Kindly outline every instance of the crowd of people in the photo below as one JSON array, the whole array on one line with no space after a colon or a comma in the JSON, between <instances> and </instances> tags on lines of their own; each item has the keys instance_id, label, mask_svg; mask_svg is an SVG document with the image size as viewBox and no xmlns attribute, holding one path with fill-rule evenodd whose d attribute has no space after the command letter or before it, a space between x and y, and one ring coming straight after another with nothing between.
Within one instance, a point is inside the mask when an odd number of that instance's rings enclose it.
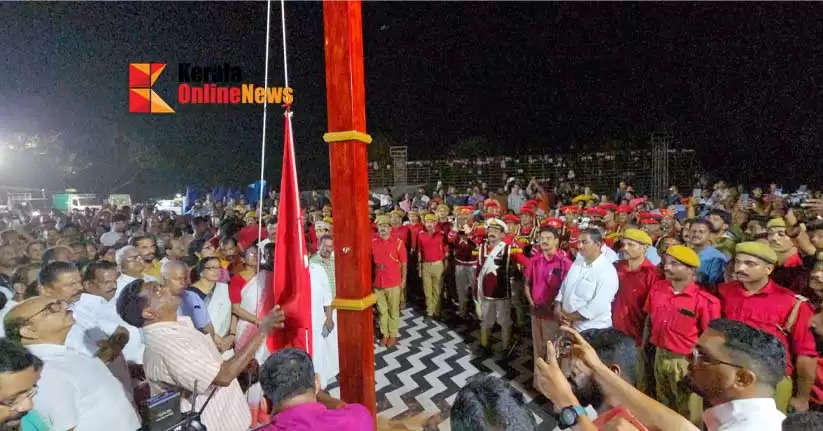
<instances>
[{"instance_id":1,"label":"crowd of people","mask_svg":"<svg viewBox=\"0 0 823 431\"><path fill-rule=\"evenodd\" d=\"M653 202L622 182L615 192L601 195L568 181L510 179L496 192L479 183L462 194L441 184L395 197L391 191L376 191L371 195L373 286L376 296L378 343L392 350L400 341L400 311L407 306L419 307L429 319L477 326L484 354L506 355L519 343L533 345L535 388L553 402L559 429L666 430L823 430L823 227L823 199L809 192L787 195L775 185L762 189L703 184L684 198L674 186L660 202ZM149 425L145 406L164 394L179 392L182 411L202 410L202 421L210 431L271 430L376 429L368 409L332 398L324 390L339 373L332 205L321 192L304 201L306 245L310 252L313 357L292 348L269 353L265 337L285 324L281 309L258 312L270 289L277 229L276 194L271 192L258 212L244 201L200 201L188 216L157 212L150 208L103 208L96 212L41 215L13 209L0 217L0 422L3 428L30 430L132 430ZM460 390L448 415L453 430L533 430L537 426L520 393L498 377L478 374Z\"/></svg>"},{"instance_id":2,"label":"crowd of people","mask_svg":"<svg viewBox=\"0 0 823 431\"><path fill-rule=\"evenodd\" d=\"M710 186L704 180L686 197L673 185L659 202L638 194L630 184L621 183L613 194L596 195L588 188L563 179L552 184L532 178L528 183L510 177L504 188L489 191L481 182L460 195L453 187L424 188L391 200L391 190L372 192L375 235L372 248L381 344L391 347L397 344L399 309L417 297L428 318L479 326L479 346L490 353L506 354L520 341L532 342L534 359L535 386L554 403L560 428L601 429L675 429L748 430L817 429L823 409L823 361L818 359L823 343L823 199L804 187L788 195L775 185L748 190L718 182ZM532 415L511 415L512 405L523 405L511 388L487 375L464 387L451 410L452 429L534 429ZM500 344L492 342L498 327ZM514 394L509 402L498 394Z\"/></svg>"}]
</instances>

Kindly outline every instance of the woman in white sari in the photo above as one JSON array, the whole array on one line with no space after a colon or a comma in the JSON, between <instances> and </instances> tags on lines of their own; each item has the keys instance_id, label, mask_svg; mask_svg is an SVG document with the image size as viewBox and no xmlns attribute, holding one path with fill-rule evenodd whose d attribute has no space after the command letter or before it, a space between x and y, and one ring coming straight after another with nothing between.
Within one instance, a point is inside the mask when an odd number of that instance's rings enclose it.
<instances>
[{"instance_id":1,"label":"woman in white sari","mask_svg":"<svg viewBox=\"0 0 823 431\"><path fill-rule=\"evenodd\" d=\"M203 331L211 335L224 358L229 360L233 355L233 347L235 340L236 317L232 315L232 305L230 301L228 284L219 282L222 269L219 258L213 256L200 259L193 272L192 277L195 281L189 289L201 297L208 315L209 323L203 327Z\"/></svg>"},{"instance_id":2,"label":"woman in white sari","mask_svg":"<svg viewBox=\"0 0 823 431\"><path fill-rule=\"evenodd\" d=\"M258 330L259 305L263 303L265 296L269 294L270 289L266 289L272 273L265 271L258 271L260 253L256 245L252 245L245 250L244 254L243 269L239 271L232 277L229 287L229 294L232 305L232 312L236 317L236 336L235 343L236 349L242 349L254 336ZM265 424L269 422L263 406L262 389L259 382L249 387L247 391L247 399L252 416L252 428L259 424ZM255 358L259 365L263 364L269 355L268 347L264 342L256 353Z\"/></svg>"}]
</instances>

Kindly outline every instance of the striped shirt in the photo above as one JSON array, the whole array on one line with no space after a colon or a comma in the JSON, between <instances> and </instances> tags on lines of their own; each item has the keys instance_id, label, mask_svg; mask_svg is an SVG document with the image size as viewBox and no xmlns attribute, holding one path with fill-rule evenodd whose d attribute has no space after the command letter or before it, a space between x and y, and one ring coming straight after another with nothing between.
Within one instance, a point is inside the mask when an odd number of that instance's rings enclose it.
<instances>
[{"instance_id":1,"label":"striped shirt","mask_svg":"<svg viewBox=\"0 0 823 431\"><path fill-rule=\"evenodd\" d=\"M211 392L216 386L211 384L219 372L223 361L220 353L209 335L199 332L188 317L179 317L177 322L163 322L151 324L143 328L145 349L144 360L144 368L153 396L171 390L184 390L181 411L190 411L190 393L197 389L196 410L200 410ZM202 416L202 421L210 431L243 431L248 429L251 423L250 412L244 395L236 379L227 387L218 387Z\"/></svg>"}]
</instances>

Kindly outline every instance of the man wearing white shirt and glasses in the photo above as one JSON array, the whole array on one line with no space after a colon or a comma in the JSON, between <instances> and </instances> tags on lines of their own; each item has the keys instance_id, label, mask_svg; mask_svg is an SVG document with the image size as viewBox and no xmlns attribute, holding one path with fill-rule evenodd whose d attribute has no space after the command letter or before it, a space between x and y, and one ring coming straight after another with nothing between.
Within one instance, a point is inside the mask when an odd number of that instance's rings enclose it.
<instances>
[{"instance_id":1,"label":"man wearing white shirt and glasses","mask_svg":"<svg viewBox=\"0 0 823 431\"><path fill-rule=\"evenodd\" d=\"M561 286L560 290L555 300L554 310L555 316L561 324L567 324L579 331L596 328L607 328L612 326L611 313L611 304L618 289L619 282L615 267L601 252L603 241L600 231L594 228L582 229L579 238L580 254L583 259L578 259L574 262Z\"/></svg>"},{"instance_id":2,"label":"man wearing white shirt and glasses","mask_svg":"<svg viewBox=\"0 0 823 431\"><path fill-rule=\"evenodd\" d=\"M74 324L74 319L65 301L43 296L28 299L17 305L5 318L7 337L13 341L20 342L32 353L39 357L45 364L38 384L39 390L34 398L35 408L52 430L103 431L134 431L142 425L121 384L100 359L72 350L65 345L67 335Z\"/></svg>"}]
</instances>

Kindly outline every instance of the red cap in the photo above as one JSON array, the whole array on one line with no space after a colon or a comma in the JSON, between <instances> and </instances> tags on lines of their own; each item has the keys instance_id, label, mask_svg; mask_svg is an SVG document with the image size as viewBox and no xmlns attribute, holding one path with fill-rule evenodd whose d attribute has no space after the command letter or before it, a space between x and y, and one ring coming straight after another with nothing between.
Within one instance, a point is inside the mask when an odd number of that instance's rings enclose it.
<instances>
[{"instance_id":1,"label":"red cap","mask_svg":"<svg viewBox=\"0 0 823 431\"><path fill-rule=\"evenodd\" d=\"M556 229L558 229L562 228L563 224L563 220L562 220L558 218L546 218L548 219L544 219L541 223L541 226L547 226L552 227Z\"/></svg>"},{"instance_id":2,"label":"red cap","mask_svg":"<svg viewBox=\"0 0 823 431\"><path fill-rule=\"evenodd\" d=\"M527 202L523 205L522 205L519 211L520 214L524 214L527 213L533 215L535 214L535 207Z\"/></svg>"},{"instance_id":3,"label":"red cap","mask_svg":"<svg viewBox=\"0 0 823 431\"><path fill-rule=\"evenodd\" d=\"M607 215L607 211L605 209L596 207L594 208L590 208L585 211L585 215L590 216L595 216L604 217Z\"/></svg>"},{"instance_id":4,"label":"red cap","mask_svg":"<svg viewBox=\"0 0 823 431\"><path fill-rule=\"evenodd\" d=\"M568 213L579 213L581 210L578 206L574 205L569 205L561 208L560 211L565 214Z\"/></svg>"},{"instance_id":5,"label":"red cap","mask_svg":"<svg viewBox=\"0 0 823 431\"><path fill-rule=\"evenodd\" d=\"M496 217L496 215L492 213L484 213L484 218L487 219Z\"/></svg>"},{"instance_id":6,"label":"red cap","mask_svg":"<svg viewBox=\"0 0 823 431\"><path fill-rule=\"evenodd\" d=\"M497 200L489 198L490 199L486 199L483 203L484 208L492 206L500 208L500 204Z\"/></svg>"},{"instance_id":7,"label":"red cap","mask_svg":"<svg viewBox=\"0 0 823 431\"><path fill-rule=\"evenodd\" d=\"M614 203L604 203L599 205L599 208L601 208L607 211L615 211L618 206Z\"/></svg>"},{"instance_id":8,"label":"red cap","mask_svg":"<svg viewBox=\"0 0 823 431\"><path fill-rule=\"evenodd\" d=\"M507 214L503 216L503 220L508 223L514 223L519 224L520 220L519 216L512 214Z\"/></svg>"},{"instance_id":9,"label":"red cap","mask_svg":"<svg viewBox=\"0 0 823 431\"><path fill-rule=\"evenodd\" d=\"M659 220L656 219L651 217L647 217L649 218L644 218L640 219L640 224L659 224Z\"/></svg>"},{"instance_id":10,"label":"red cap","mask_svg":"<svg viewBox=\"0 0 823 431\"><path fill-rule=\"evenodd\" d=\"M617 206L615 211L618 213L631 213L633 209L631 206L627 205L621 205Z\"/></svg>"}]
</instances>

